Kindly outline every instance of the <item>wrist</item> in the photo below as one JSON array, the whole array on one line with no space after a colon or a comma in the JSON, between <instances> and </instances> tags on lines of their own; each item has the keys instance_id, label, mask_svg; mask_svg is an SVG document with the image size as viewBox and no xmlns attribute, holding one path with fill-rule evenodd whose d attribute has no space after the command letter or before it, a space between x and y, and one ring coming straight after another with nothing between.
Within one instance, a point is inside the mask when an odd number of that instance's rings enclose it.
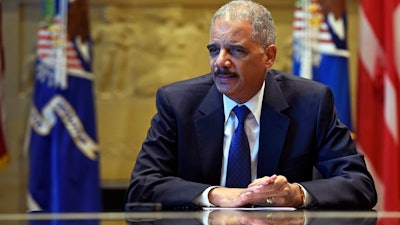
<instances>
[{"instance_id":1,"label":"wrist","mask_svg":"<svg viewBox=\"0 0 400 225\"><path fill-rule=\"evenodd\" d=\"M299 196L298 201L299 202L296 207L299 208L305 207L306 201L305 194L302 187L298 184L294 184L297 186L298 192L300 194L296 195Z\"/></svg>"},{"instance_id":2,"label":"wrist","mask_svg":"<svg viewBox=\"0 0 400 225\"><path fill-rule=\"evenodd\" d=\"M212 204L214 206L219 206L218 204L219 196L219 192L222 187L214 187L216 188L212 188L209 192L208 195L208 199L211 205Z\"/></svg>"}]
</instances>

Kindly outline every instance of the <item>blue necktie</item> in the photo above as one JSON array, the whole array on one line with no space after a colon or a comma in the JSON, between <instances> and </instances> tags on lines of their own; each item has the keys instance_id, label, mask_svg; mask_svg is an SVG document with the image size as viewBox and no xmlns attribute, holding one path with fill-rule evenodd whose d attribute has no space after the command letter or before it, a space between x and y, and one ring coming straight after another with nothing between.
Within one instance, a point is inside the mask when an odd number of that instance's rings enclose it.
<instances>
[{"instance_id":1,"label":"blue necktie","mask_svg":"<svg viewBox=\"0 0 400 225\"><path fill-rule=\"evenodd\" d=\"M246 118L250 111L246 106L237 106L232 109L238 119L239 123L232 138L229 153L228 163L227 170L226 187L237 188L242 188L246 187L250 184L251 180L251 170L250 149L248 139L244 127L244 122Z\"/></svg>"}]
</instances>

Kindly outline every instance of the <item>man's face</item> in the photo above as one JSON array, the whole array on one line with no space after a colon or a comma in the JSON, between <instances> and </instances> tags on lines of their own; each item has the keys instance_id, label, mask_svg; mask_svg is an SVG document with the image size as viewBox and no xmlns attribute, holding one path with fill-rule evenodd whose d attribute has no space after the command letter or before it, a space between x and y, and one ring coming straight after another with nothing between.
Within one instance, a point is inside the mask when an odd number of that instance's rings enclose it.
<instances>
[{"instance_id":1,"label":"man's face","mask_svg":"<svg viewBox=\"0 0 400 225\"><path fill-rule=\"evenodd\" d=\"M271 45L264 49L261 45L252 38L252 27L249 22L239 21L233 21L225 19L216 19L210 32L210 39L207 47L209 51L210 59L210 67L213 74L214 81L219 91L238 103L244 103L250 99L260 90L265 78L266 70L273 65L276 53L276 49L275 45Z\"/></svg>"}]
</instances>

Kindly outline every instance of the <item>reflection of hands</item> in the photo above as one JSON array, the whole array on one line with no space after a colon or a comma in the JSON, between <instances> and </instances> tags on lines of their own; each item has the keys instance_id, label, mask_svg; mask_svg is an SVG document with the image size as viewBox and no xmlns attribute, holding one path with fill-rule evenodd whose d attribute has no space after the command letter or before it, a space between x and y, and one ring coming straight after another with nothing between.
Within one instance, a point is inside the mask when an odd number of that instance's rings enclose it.
<instances>
[{"instance_id":1,"label":"reflection of hands","mask_svg":"<svg viewBox=\"0 0 400 225\"><path fill-rule=\"evenodd\" d=\"M227 207L235 207L248 205L269 206L275 206L298 207L303 204L303 199L300 187L296 184L292 184L287 181L286 177L274 175L270 177L268 176L254 180L247 188L239 189L241 188L229 188L219 187L212 189L209 193L209 201L216 206ZM273 197L273 203L268 204L265 199Z\"/></svg>"},{"instance_id":2,"label":"reflection of hands","mask_svg":"<svg viewBox=\"0 0 400 225\"><path fill-rule=\"evenodd\" d=\"M210 213L208 219L209 224L214 225L226 224L233 225L239 224L254 225L287 225L303 225L305 220L302 212L271 212L249 211L229 211L217 210Z\"/></svg>"}]
</instances>

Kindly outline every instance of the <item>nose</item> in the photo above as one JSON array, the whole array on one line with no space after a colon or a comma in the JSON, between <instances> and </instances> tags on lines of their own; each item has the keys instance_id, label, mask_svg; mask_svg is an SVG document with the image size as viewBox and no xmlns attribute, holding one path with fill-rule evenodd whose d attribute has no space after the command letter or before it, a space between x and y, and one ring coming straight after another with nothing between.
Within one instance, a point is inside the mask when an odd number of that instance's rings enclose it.
<instances>
[{"instance_id":1,"label":"nose","mask_svg":"<svg viewBox=\"0 0 400 225\"><path fill-rule=\"evenodd\" d=\"M221 49L218 55L215 60L215 66L222 68L223 67L229 67L231 64L229 51L228 51L225 49Z\"/></svg>"}]
</instances>

